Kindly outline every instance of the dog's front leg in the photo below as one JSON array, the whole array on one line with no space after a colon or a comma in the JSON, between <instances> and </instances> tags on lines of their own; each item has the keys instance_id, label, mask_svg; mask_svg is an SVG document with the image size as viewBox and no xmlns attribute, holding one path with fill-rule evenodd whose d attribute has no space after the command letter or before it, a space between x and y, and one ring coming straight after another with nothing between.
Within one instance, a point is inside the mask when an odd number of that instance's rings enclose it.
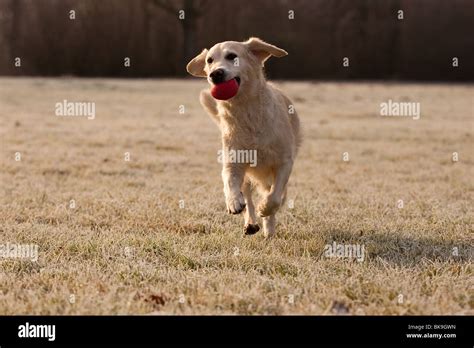
<instances>
[{"instance_id":1,"label":"dog's front leg","mask_svg":"<svg viewBox=\"0 0 474 348\"><path fill-rule=\"evenodd\" d=\"M222 172L222 176L224 185L224 191L226 202L228 212L234 214L238 214L242 212L246 206L244 198L241 189L243 183L245 172L245 166L241 164L233 163L224 163Z\"/></svg>"},{"instance_id":2,"label":"dog's front leg","mask_svg":"<svg viewBox=\"0 0 474 348\"><path fill-rule=\"evenodd\" d=\"M258 214L262 217L267 217L275 214L281 205L286 188L286 186L290 176L293 164L293 161L288 161L278 168L277 173L276 171L274 182L268 194L262 201L259 205L258 210Z\"/></svg>"}]
</instances>

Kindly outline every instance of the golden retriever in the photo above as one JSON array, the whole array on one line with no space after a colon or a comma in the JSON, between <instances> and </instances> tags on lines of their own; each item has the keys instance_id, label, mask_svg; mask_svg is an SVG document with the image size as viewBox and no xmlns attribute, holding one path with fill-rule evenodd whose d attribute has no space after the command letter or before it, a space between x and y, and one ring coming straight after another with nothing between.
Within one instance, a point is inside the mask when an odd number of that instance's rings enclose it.
<instances>
[{"instance_id":1,"label":"golden retriever","mask_svg":"<svg viewBox=\"0 0 474 348\"><path fill-rule=\"evenodd\" d=\"M238 90L236 95L227 100L218 100L213 97L210 90L202 90L200 97L200 102L221 129L223 151L241 150L255 151L257 155L256 165L227 160L223 162L222 176L226 203L228 212L238 214L244 211L245 224L244 229L245 234L253 234L260 230L252 200L252 192L255 187L263 197L256 210L258 215L263 218L264 237L274 236L276 223L275 214L286 199L287 185L301 140L300 122L292 102L278 89L265 79L263 68L265 61L272 56L281 57L288 55L286 51L257 38L251 38L244 42L228 41L216 44L211 49L205 49L187 64L187 71L193 76L206 77L213 88L217 85L234 79L238 84Z\"/></svg>"}]
</instances>

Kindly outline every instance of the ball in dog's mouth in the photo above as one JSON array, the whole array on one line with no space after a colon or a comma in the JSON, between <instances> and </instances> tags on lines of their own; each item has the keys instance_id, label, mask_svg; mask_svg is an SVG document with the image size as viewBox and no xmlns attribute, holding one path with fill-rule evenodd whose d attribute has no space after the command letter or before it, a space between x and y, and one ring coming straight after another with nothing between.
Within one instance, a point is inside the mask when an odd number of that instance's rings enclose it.
<instances>
[{"instance_id":1,"label":"ball in dog's mouth","mask_svg":"<svg viewBox=\"0 0 474 348\"><path fill-rule=\"evenodd\" d=\"M222 100L227 100L233 97L237 94L240 84L240 77L236 77L230 80L217 84L214 85L211 90L211 94L215 99Z\"/></svg>"}]
</instances>

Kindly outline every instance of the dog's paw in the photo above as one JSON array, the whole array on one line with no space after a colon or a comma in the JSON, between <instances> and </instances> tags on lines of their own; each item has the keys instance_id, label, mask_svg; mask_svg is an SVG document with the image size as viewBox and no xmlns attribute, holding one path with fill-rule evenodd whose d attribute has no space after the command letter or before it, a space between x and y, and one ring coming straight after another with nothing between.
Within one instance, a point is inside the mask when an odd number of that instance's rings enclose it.
<instances>
[{"instance_id":1,"label":"dog's paw","mask_svg":"<svg viewBox=\"0 0 474 348\"><path fill-rule=\"evenodd\" d=\"M269 195L270 196L265 197L258 207L257 210L258 215L262 217L266 217L275 214L279 208L281 204L281 199L279 200L275 199L273 196Z\"/></svg>"},{"instance_id":2,"label":"dog's paw","mask_svg":"<svg viewBox=\"0 0 474 348\"><path fill-rule=\"evenodd\" d=\"M245 235L252 235L256 233L260 230L260 228L258 224L246 224L248 225L244 226L244 231Z\"/></svg>"},{"instance_id":3,"label":"dog's paw","mask_svg":"<svg viewBox=\"0 0 474 348\"><path fill-rule=\"evenodd\" d=\"M274 229L270 229L272 230L264 230L263 234L265 239L268 239L266 240L272 239L275 235L276 234Z\"/></svg>"},{"instance_id":4,"label":"dog's paw","mask_svg":"<svg viewBox=\"0 0 474 348\"><path fill-rule=\"evenodd\" d=\"M236 196L231 196L226 199L227 211L232 214L238 214L242 212L246 206L244 198L242 193L241 192Z\"/></svg>"}]
</instances>

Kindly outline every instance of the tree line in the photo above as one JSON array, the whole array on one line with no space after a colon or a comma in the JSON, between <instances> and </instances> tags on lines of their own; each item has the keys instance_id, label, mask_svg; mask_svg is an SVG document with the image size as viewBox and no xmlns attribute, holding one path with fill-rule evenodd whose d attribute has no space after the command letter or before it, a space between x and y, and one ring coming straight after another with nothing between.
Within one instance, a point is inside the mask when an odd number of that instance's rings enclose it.
<instances>
[{"instance_id":1,"label":"tree line","mask_svg":"<svg viewBox=\"0 0 474 348\"><path fill-rule=\"evenodd\" d=\"M396 79L429 80L474 80L474 40L472 34L472 21L474 17L474 1L468 0L261 0L100 0L0 0L0 75L32 75L57 76L62 75L132 77L164 77L185 76L185 63L204 48L225 40L244 40L253 35L286 49L290 54L283 60L270 60L268 74L273 78L298 79Z\"/></svg>"}]
</instances>

